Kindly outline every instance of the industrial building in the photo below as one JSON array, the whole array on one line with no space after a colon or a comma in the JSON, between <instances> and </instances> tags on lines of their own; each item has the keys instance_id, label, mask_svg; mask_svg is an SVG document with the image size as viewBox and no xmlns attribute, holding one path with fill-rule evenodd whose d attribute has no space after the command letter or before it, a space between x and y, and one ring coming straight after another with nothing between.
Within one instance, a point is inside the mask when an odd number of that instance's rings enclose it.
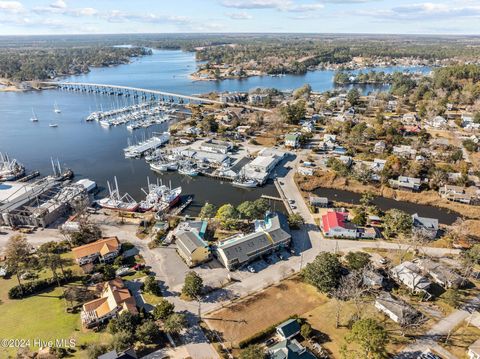
<instances>
[{"instance_id":1,"label":"industrial building","mask_svg":"<svg viewBox=\"0 0 480 359\"><path fill-rule=\"evenodd\" d=\"M87 191L82 185L76 184L67 184L58 181L51 177L46 177L34 182L8 182L0 183L0 225L13 227L24 226L46 227L54 222L63 216L68 215L73 209L87 205L89 201Z\"/></svg>"}]
</instances>

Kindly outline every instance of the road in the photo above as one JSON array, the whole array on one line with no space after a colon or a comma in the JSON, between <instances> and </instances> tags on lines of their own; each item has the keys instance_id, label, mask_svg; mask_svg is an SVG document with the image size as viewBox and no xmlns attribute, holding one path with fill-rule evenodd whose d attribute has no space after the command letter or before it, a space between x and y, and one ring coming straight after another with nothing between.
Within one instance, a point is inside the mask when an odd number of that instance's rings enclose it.
<instances>
[{"instance_id":1,"label":"road","mask_svg":"<svg viewBox=\"0 0 480 359\"><path fill-rule=\"evenodd\" d=\"M405 359L416 358L418 354L428 349L436 351L446 359L455 359L457 358L438 344L438 340L445 338L452 331L463 322L480 307L480 296L474 298L461 308L456 310L449 315L438 322L434 325L421 337L414 343L404 348L396 357L396 359Z\"/></svg>"}]
</instances>

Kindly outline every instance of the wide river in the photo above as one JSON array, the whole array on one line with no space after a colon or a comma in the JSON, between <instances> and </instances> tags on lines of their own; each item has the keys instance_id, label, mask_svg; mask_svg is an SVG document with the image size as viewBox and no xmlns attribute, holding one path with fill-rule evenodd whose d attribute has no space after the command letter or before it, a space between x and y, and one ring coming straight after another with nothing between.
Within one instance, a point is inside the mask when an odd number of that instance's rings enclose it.
<instances>
[{"instance_id":1,"label":"wide river","mask_svg":"<svg viewBox=\"0 0 480 359\"><path fill-rule=\"evenodd\" d=\"M147 175L152 179L156 177L144 160L129 160L124 158L122 150L133 135L123 126L105 129L95 122L87 123L84 118L91 112L100 108L108 109L125 105L130 100L104 95L78 93L49 90L16 93L12 92L0 93L0 152L7 153L27 166L28 170L39 170L43 176L51 173L50 157L58 158L61 163L73 169L78 178L85 177L96 181L100 187L105 187L107 180L117 176L121 192L129 192L137 201L145 197L139 188L146 187ZM189 79L188 75L195 71L197 64L193 53L162 50L136 60L129 64L114 67L93 69L88 74L66 78L67 81L120 85L159 90L182 94L198 94L213 91L245 91L259 87L272 87L282 90L295 89L308 82L316 92L334 89L333 79L334 71L313 71L301 76L269 77L257 77L241 80L227 80L219 82L196 82ZM195 200L188 212L194 213L207 201L219 205L229 201L234 204L258 198L262 193L276 195L276 189L271 185L252 190L237 189L226 183L203 177L192 179L174 173L163 175L163 180L182 186L184 194L195 194ZM137 139L149 135L153 131L163 129L158 127L133 133ZM390 72L406 69L400 67L376 68L380 71ZM38 123L31 123L32 110L39 119ZM54 114L53 109L55 102L61 110L61 114ZM429 68L412 68L409 70L428 72ZM362 91L371 91L379 88L365 86ZM53 122L58 124L57 128L48 127Z\"/></svg>"}]
</instances>

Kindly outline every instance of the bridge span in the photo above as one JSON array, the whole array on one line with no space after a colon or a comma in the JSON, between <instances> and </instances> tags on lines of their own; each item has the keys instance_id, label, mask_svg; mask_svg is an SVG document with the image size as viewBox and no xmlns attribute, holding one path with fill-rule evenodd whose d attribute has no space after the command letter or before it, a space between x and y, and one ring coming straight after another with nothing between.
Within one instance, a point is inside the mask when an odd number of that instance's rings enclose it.
<instances>
[{"instance_id":1,"label":"bridge span","mask_svg":"<svg viewBox=\"0 0 480 359\"><path fill-rule=\"evenodd\" d=\"M164 96L202 103L224 105L232 107L240 107L261 112L272 113L272 110L238 103L224 102L196 96L186 95L162 91L125 86L104 84L68 82L40 82L43 85L55 86L67 90L84 92L108 94L109 95L142 97L146 98L147 94L154 98L157 96Z\"/></svg>"}]
</instances>

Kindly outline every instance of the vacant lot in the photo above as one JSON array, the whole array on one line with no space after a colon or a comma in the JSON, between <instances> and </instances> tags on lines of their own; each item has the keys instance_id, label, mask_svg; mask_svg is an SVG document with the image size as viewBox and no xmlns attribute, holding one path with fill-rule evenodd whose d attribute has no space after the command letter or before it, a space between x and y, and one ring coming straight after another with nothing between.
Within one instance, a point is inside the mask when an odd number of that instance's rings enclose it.
<instances>
[{"instance_id":1,"label":"vacant lot","mask_svg":"<svg viewBox=\"0 0 480 359\"><path fill-rule=\"evenodd\" d=\"M313 287L295 279L287 280L256 295L245 299L228 307L209 314L204 319L210 328L220 333L225 343L235 346L241 341L266 328L289 318L289 316L302 314L312 310L327 301L326 297L316 291Z\"/></svg>"}]
</instances>

